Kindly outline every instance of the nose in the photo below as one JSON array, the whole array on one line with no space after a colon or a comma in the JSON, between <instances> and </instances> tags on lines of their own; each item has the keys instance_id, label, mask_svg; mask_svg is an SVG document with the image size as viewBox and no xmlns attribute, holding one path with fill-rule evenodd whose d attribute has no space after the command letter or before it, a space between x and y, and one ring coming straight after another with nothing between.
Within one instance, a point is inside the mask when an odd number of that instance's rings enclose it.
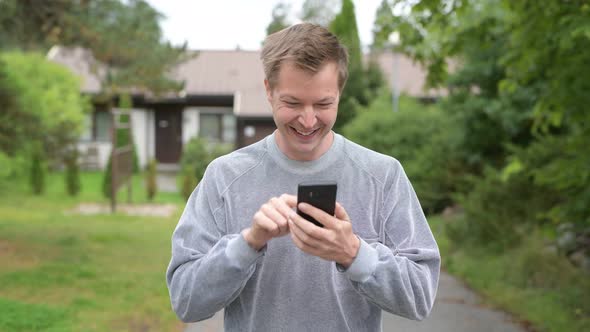
<instances>
[{"instance_id":1,"label":"nose","mask_svg":"<svg viewBox=\"0 0 590 332\"><path fill-rule=\"evenodd\" d=\"M317 121L316 114L313 108L314 107L305 107L299 118L299 121L302 126L306 129L310 129L314 127L316 125Z\"/></svg>"}]
</instances>

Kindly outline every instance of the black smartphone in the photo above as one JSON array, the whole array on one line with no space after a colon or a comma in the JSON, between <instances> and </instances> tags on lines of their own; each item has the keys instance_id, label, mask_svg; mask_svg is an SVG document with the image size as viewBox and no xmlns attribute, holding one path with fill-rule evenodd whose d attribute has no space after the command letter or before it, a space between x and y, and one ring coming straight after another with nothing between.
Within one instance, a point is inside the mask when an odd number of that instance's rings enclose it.
<instances>
[{"instance_id":1,"label":"black smartphone","mask_svg":"<svg viewBox=\"0 0 590 332\"><path fill-rule=\"evenodd\" d=\"M309 184L305 183L298 185L298 204L302 202L307 203L322 210L332 216L335 214L335 207L337 191L337 183L321 183ZM302 217L320 227L325 227L312 217L302 212L297 209L297 213Z\"/></svg>"}]
</instances>

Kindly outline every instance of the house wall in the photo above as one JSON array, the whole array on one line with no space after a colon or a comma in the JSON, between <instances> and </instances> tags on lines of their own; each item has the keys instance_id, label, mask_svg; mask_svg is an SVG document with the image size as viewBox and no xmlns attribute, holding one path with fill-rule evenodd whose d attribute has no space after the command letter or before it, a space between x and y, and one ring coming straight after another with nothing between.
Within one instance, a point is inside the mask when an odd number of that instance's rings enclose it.
<instances>
[{"instance_id":1,"label":"house wall","mask_svg":"<svg viewBox=\"0 0 590 332\"><path fill-rule=\"evenodd\" d=\"M154 135L153 114L150 110L140 109L132 109L131 116L133 138L137 153L139 165L142 170L145 166L149 158L153 157L153 137ZM80 162L82 167L86 169L106 169L110 155L112 145L110 141L81 140L78 144L78 149L80 153Z\"/></svg>"},{"instance_id":2,"label":"house wall","mask_svg":"<svg viewBox=\"0 0 590 332\"><path fill-rule=\"evenodd\" d=\"M143 109L133 109L131 116L132 126L132 130L133 138L138 158L139 165L140 169L144 169L148 159L147 148L146 149L147 141L147 115L148 111Z\"/></svg>"},{"instance_id":3,"label":"house wall","mask_svg":"<svg viewBox=\"0 0 590 332\"><path fill-rule=\"evenodd\" d=\"M195 107L188 107L183 110L182 120L183 118L182 125L182 139L183 145L187 143L193 137L198 136L199 130L199 109Z\"/></svg>"},{"instance_id":4,"label":"house wall","mask_svg":"<svg viewBox=\"0 0 590 332\"><path fill-rule=\"evenodd\" d=\"M145 140L144 153L146 156L147 160L155 159L155 133L156 129L155 120L155 112L151 109L146 112L144 134Z\"/></svg>"},{"instance_id":5,"label":"house wall","mask_svg":"<svg viewBox=\"0 0 590 332\"><path fill-rule=\"evenodd\" d=\"M80 162L82 168L92 170L105 170L108 162L109 155L111 151L111 142L91 141L80 141L77 145L78 147Z\"/></svg>"}]
</instances>

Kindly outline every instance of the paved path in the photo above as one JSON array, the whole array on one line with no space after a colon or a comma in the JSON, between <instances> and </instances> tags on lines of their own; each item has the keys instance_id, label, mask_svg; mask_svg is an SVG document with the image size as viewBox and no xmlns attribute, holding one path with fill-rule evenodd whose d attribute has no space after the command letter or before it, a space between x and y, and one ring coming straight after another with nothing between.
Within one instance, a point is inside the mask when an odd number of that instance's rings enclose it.
<instances>
[{"instance_id":1,"label":"paved path","mask_svg":"<svg viewBox=\"0 0 590 332\"><path fill-rule=\"evenodd\" d=\"M510 316L502 312L492 310L481 305L479 297L453 277L443 272L441 276L436 302L430 317L422 322L416 322L383 312L383 332L399 331L416 332L436 331L441 332L525 332L526 330L511 320ZM187 325L185 332L216 332L223 331L223 313L221 312L206 321Z\"/></svg>"}]
</instances>

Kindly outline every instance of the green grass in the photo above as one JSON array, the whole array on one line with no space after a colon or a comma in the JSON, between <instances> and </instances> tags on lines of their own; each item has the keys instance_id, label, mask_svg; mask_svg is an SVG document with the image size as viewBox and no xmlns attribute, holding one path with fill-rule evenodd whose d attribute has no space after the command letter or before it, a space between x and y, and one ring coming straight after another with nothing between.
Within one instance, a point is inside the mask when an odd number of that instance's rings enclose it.
<instances>
[{"instance_id":1,"label":"green grass","mask_svg":"<svg viewBox=\"0 0 590 332\"><path fill-rule=\"evenodd\" d=\"M4 184L0 190L0 313L0 331L180 331L182 327L171 310L165 280L165 272L170 256L170 238L183 207L183 201L179 194L157 194L155 203L176 203L178 207L174 216L167 218L145 217L133 217L120 214L85 216L68 212L81 202L95 202L108 203L100 194L102 173L84 173L82 179L83 192L76 199L65 195L62 173L48 176L47 192L42 196L32 196L26 183L17 180ZM143 179L136 176L133 202L147 202L141 183Z\"/></svg>"},{"instance_id":2,"label":"green grass","mask_svg":"<svg viewBox=\"0 0 590 332\"><path fill-rule=\"evenodd\" d=\"M448 225L462 220L444 220L440 218L430 218L431 225L441 251L443 266L450 273L462 279L472 288L483 295L488 304L511 313L524 322L533 326L536 331L590 331L590 279L588 274L570 264L564 257L547 249L546 240L541 231L531 232L527 238L514 248L503 250L495 250L488 246L466 245L465 243L474 241L451 240L446 232Z\"/></svg>"}]
</instances>

